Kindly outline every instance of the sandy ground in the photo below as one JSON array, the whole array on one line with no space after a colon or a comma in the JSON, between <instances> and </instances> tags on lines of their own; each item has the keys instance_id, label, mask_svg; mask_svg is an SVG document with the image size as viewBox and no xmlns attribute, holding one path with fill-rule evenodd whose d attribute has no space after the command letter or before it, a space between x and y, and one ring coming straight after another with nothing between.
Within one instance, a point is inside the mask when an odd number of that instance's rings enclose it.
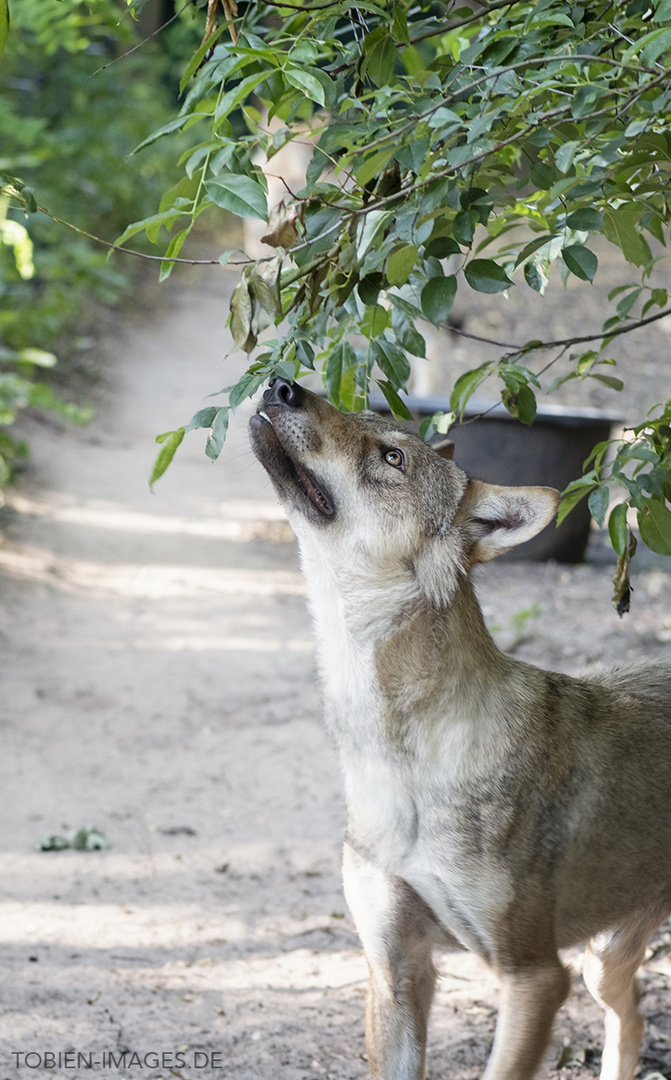
<instances>
[{"instance_id":1,"label":"sandy ground","mask_svg":"<svg viewBox=\"0 0 671 1080\"><path fill-rule=\"evenodd\" d=\"M95 423L81 431L33 419L28 424L33 459L0 515L1 778L0 1079L45 1075L69 1077L237 1077L241 1080L363 1080L367 1075L363 1027L366 970L340 888L339 860L344 814L338 763L321 723L310 630L295 548L269 485L247 447L245 410L240 410L225 454L215 466L202 455L202 432L191 435L153 496L147 486L155 433L182 424L212 390L232 382L240 360L221 362L228 340L224 325L231 278L223 271L188 289L171 286L167 307L146 322L136 318L103 345L104 392ZM482 574L479 589L487 616L503 646L530 660L570 672L604 661L668 655L671 633L670 574L654 566L638 572L634 612L621 622L609 606L611 566L596 562L577 567L505 563ZM428 1071L431 1079L473 1080L481 1074L494 1028L497 987L481 963L467 954L445 952L432 1023ZM576 1080L597 1075L602 1036L599 1015L576 974L576 994L561 1012L542 1078L554 1077L561 1047L568 1042L586 1061L569 1069ZM671 967L664 935L645 966L643 1006L649 1022L640 1075L671 1072L671 1022L664 1003ZM105 832L113 845L107 851L36 852L40 837L89 824Z\"/></svg>"}]
</instances>

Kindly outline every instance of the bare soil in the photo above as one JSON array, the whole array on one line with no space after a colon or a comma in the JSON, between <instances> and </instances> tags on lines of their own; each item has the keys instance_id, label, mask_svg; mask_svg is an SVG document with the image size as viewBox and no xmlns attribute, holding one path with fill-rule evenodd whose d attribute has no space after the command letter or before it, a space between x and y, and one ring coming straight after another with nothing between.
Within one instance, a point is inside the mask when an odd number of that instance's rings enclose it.
<instances>
[{"instance_id":1,"label":"bare soil","mask_svg":"<svg viewBox=\"0 0 671 1080\"><path fill-rule=\"evenodd\" d=\"M226 452L215 466L204 457L202 432L188 436L171 470L151 495L147 483L156 432L183 424L210 392L234 381L242 361L223 359L230 275L226 271L169 291L166 307L145 320L135 318L101 344L98 360L104 388L96 419L85 431L34 418L26 422L33 458L0 515L0 631L2 686L0 970L0 1077L235 1078L242 1080L363 1080L367 1075L363 1025L366 969L341 890L338 861L345 819L338 762L322 726L310 631L295 546L265 476L247 448L246 409L239 409ZM611 565L597 542L591 561L580 566L504 562L481 573L478 591L501 646L530 661L571 673L604 662L668 655L671 638L670 572L649 562L637 573L633 612L621 621L610 606ZM473 1080L482 1074L495 1023L497 984L479 960L465 953L444 952L431 1032L428 1072L431 1079ZM580 954L575 952L576 992L561 1012L541 1078L556 1077L561 1047L570 1043L583 1063L566 1066L575 1080L597 1076L602 1038L600 1015L579 980ZM664 931L643 969L643 1007L648 1020L640 1076L657 1071L671 1077L671 1020L667 1007L671 937ZM103 831L113 846L103 851L36 851L39 838L89 824ZM660 397L669 392L666 354L640 361L654 366ZM636 395L651 374L636 370Z\"/></svg>"}]
</instances>

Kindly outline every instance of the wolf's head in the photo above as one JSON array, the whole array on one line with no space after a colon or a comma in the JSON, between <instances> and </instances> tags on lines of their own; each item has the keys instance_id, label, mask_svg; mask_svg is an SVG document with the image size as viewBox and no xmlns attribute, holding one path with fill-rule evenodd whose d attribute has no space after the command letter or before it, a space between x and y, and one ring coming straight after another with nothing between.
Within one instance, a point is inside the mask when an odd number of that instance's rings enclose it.
<instances>
[{"instance_id":1,"label":"wolf's head","mask_svg":"<svg viewBox=\"0 0 671 1080\"><path fill-rule=\"evenodd\" d=\"M321 398L298 385L275 378L250 422L252 448L268 473L299 538L309 535L342 564L361 555L376 574L400 565L412 569L425 592L440 602L448 600L456 577L477 562L486 561L535 535L553 518L559 495L554 489L538 487L506 488L471 480L450 459L398 425L371 412L343 415Z\"/></svg>"}]
</instances>

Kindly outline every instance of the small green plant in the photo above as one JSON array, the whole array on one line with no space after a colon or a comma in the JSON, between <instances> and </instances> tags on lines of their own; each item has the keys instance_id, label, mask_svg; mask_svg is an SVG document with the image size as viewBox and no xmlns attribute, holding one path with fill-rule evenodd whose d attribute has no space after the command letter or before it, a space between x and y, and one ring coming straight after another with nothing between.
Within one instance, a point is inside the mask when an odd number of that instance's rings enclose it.
<instances>
[{"instance_id":1,"label":"small green plant","mask_svg":"<svg viewBox=\"0 0 671 1080\"><path fill-rule=\"evenodd\" d=\"M506 639L505 650L512 653L523 643L529 639L530 633L530 624L542 614L542 607L538 602L533 604L511 615L505 625L499 624L489 625L488 630L494 635L504 635Z\"/></svg>"}]
</instances>

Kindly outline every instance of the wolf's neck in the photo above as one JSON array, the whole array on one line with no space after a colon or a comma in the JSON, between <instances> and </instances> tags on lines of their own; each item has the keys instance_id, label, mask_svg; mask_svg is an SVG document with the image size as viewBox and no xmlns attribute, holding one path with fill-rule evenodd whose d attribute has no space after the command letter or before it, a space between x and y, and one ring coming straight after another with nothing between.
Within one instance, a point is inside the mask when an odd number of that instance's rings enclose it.
<instances>
[{"instance_id":1,"label":"wolf's neck","mask_svg":"<svg viewBox=\"0 0 671 1080\"><path fill-rule=\"evenodd\" d=\"M334 567L316 546L307 545L300 548L318 644L320 668L326 696L328 717L338 734L359 733L363 739L412 723L414 718L445 715L445 720L455 708L448 703L466 700L474 715L488 708L492 692L501 692L501 682L511 661L500 653L488 632L469 580L462 580L448 610L437 610L422 596L411 569L401 566L385 571L384 580L375 580L364 568L362 573L356 564Z\"/></svg>"}]
</instances>

